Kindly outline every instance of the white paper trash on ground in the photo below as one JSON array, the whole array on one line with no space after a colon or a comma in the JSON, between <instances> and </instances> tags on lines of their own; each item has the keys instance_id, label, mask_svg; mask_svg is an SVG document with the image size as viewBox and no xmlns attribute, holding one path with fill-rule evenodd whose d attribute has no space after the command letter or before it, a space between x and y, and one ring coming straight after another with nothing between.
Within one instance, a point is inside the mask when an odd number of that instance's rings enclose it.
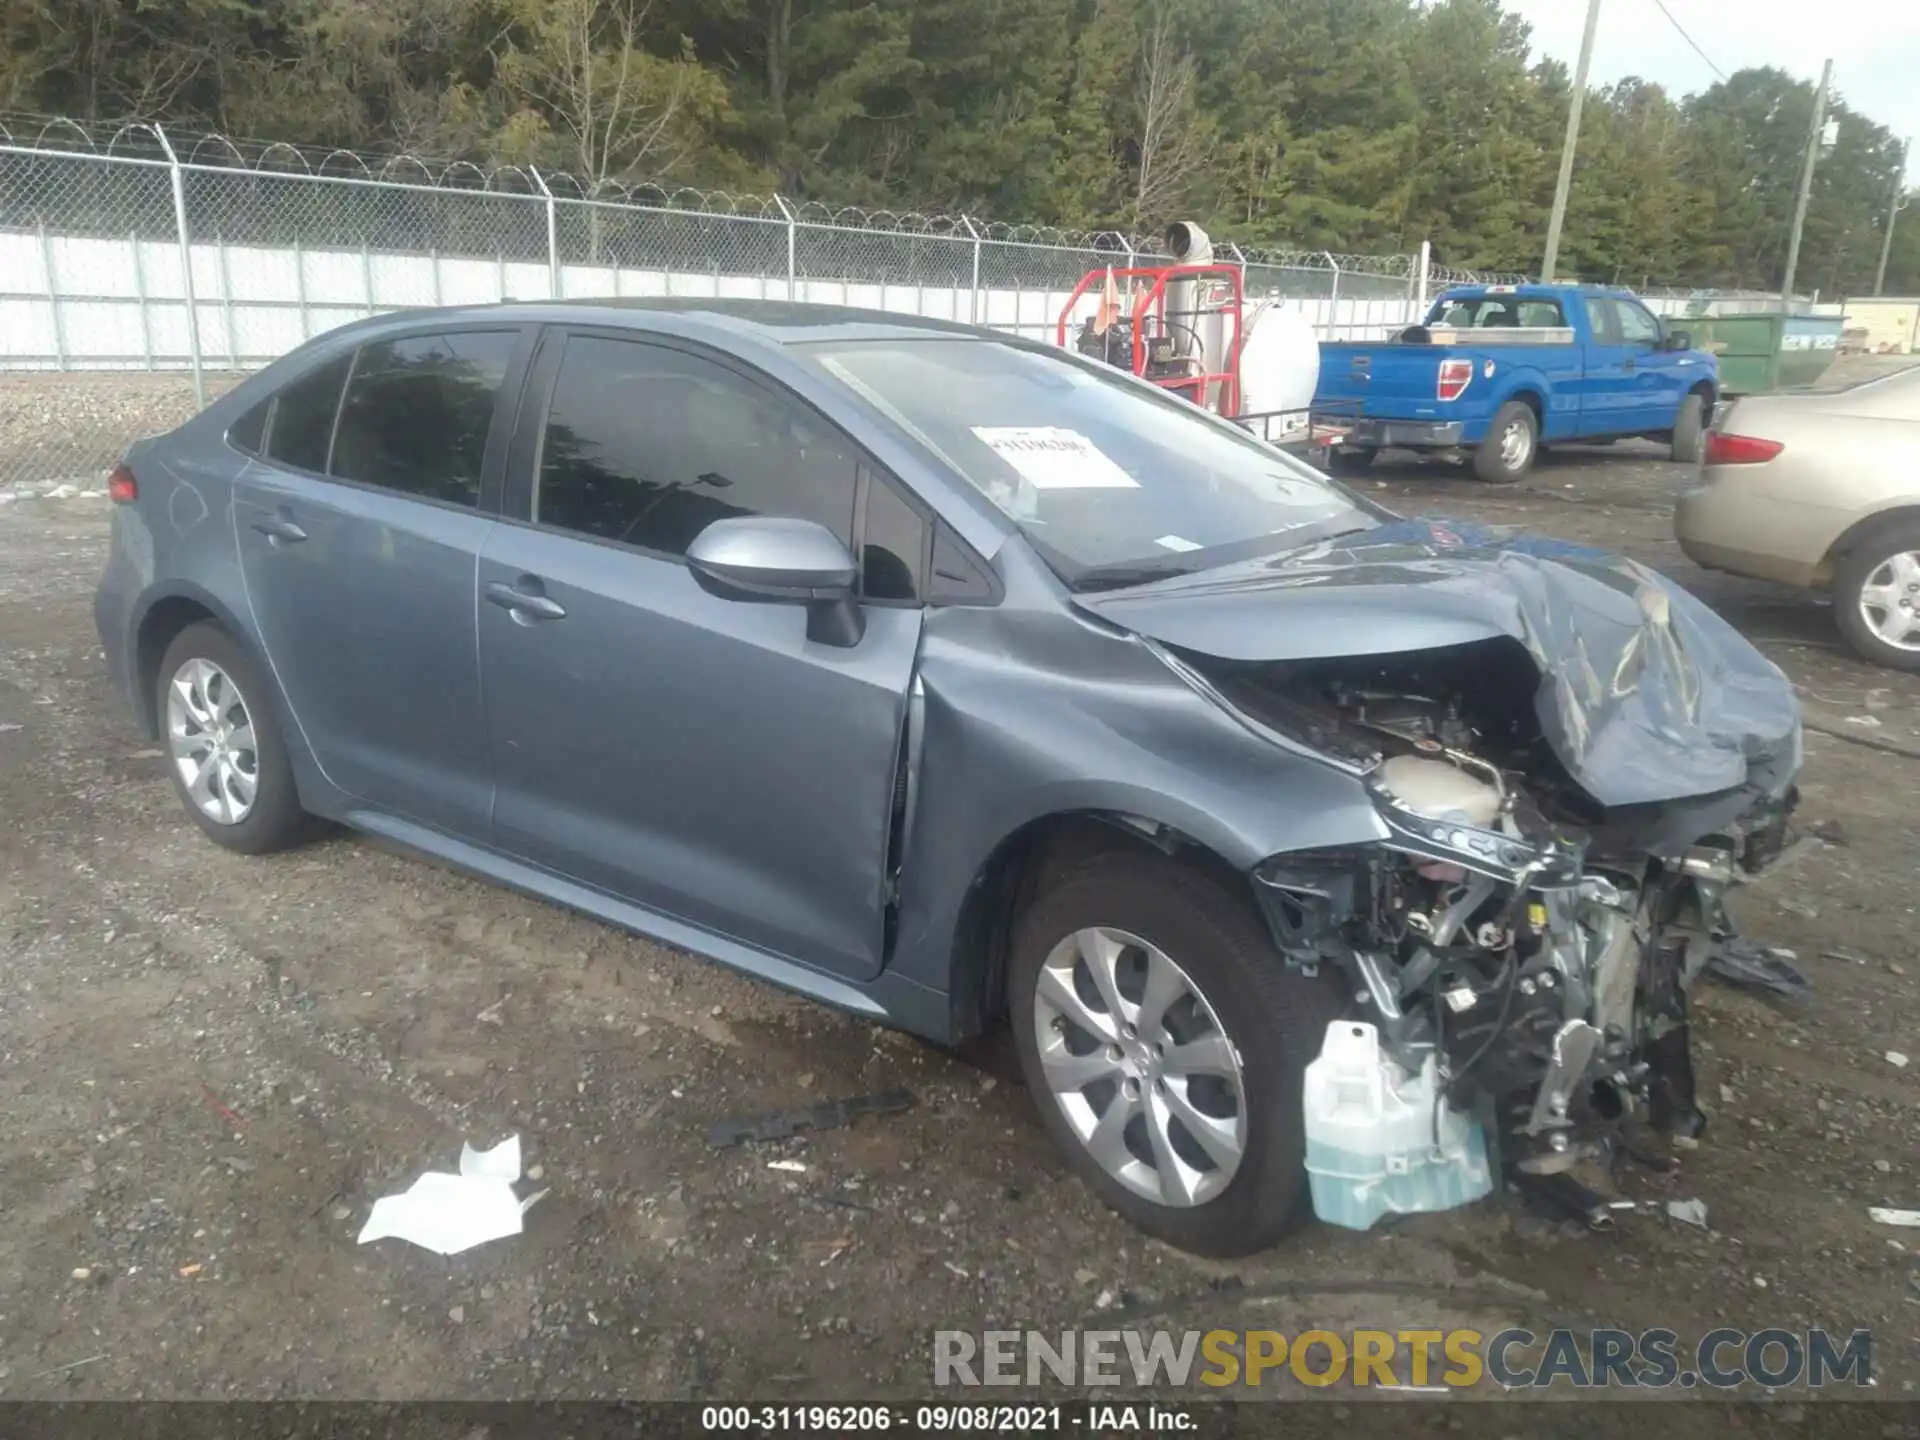
<instances>
[{"instance_id":1,"label":"white paper trash on ground","mask_svg":"<svg viewBox=\"0 0 1920 1440\"><path fill-rule=\"evenodd\" d=\"M517 1134L488 1151L477 1151L469 1144L463 1144L459 1173L426 1172L405 1193L377 1200L357 1240L362 1244L382 1238L399 1238L444 1255L456 1254L486 1242L522 1232L524 1211L547 1192L543 1191L522 1201L512 1189L520 1177L520 1146Z\"/></svg>"},{"instance_id":2,"label":"white paper trash on ground","mask_svg":"<svg viewBox=\"0 0 1920 1440\"><path fill-rule=\"evenodd\" d=\"M1869 1207L1869 1218L1878 1223L1893 1226L1920 1228L1920 1210L1911 1210L1876 1207Z\"/></svg>"}]
</instances>

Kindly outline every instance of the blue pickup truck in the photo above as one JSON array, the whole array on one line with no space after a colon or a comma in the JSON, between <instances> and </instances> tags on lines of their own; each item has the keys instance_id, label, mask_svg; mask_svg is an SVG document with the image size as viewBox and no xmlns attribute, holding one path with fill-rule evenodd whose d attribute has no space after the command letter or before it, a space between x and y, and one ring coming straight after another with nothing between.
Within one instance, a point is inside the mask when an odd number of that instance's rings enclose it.
<instances>
[{"instance_id":1,"label":"blue pickup truck","mask_svg":"<svg viewBox=\"0 0 1920 1440\"><path fill-rule=\"evenodd\" d=\"M1588 286L1542 285L1454 287L1439 296L1425 320L1383 343L1323 343L1314 407L1316 424L1334 432L1327 465L1336 475L1361 473L1384 447L1470 456L1476 475L1491 483L1513 482L1527 474L1544 443L1603 442L1634 435L1669 442L1674 460L1697 461L1719 389L1717 361L1624 290Z\"/></svg>"}]
</instances>

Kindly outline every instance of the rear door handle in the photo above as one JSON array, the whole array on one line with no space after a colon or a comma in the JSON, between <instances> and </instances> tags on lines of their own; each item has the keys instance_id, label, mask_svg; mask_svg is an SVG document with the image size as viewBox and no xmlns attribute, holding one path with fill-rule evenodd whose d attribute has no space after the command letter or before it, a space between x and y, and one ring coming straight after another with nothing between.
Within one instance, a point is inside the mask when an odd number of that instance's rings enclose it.
<instances>
[{"instance_id":1,"label":"rear door handle","mask_svg":"<svg viewBox=\"0 0 1920 1440\"><path fill-rule=\"evenodd\" d=\"M567 612L562 606L536 589L527 589L497 581L488 583L484 588L484 595L489 602L508 610L514 619L523 624L564 618ZM520 585L538 587L539 582L532 577L523 577Z\"/></svg>"},{"instance_id":2,"label":"rear door handle","mask_svg":"<svg viewBox=\"0 0 1920 1440\"><path fill-rule=\"evenodd\" d=\"M252 529L266 536L275 546L285 543L296 543L304 541L308 538L307 532L295 522L283 507L278 513L252 521Z\"/></svg>"}]
</instances>

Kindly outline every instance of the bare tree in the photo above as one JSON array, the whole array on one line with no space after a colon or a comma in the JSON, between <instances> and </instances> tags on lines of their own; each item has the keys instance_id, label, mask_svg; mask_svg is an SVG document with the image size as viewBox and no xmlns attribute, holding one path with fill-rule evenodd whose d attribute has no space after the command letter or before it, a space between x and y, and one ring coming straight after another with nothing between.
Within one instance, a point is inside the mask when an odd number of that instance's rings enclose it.
<instances>
[{"instance_id":1,"label":"bare tree","mask_svg":"<svg viewBox=\"0 0 1920 1440\"><path fill-rule=\"evenodd\" d=\"M518 38L510 34L496 54L500 81L525 107L509 122L507 139L518 150L540 149L538 131L560 140L567 168L590 193L635 174L665 175L684 159L700 121L726 103L722 82L686 54L664 59L643 46L652 0L515 0Z\"/></svg>"},{"instance_id":2,"label":"bare tree","mask_svg":"<svg viewBox=\"0 0 1920 1440\"><path fill-rule=\"evenodd\" d=\"M1195 107L1196 61L1179 30L1172 2L1155 0L1149 8L1142 37L1135 95L1135 114L1137 162L1133 215L1134 225L1144 227L1168 216L1183 198L1188 175L1201 163L1203 147Z\"/></svg>"}]
</instances>

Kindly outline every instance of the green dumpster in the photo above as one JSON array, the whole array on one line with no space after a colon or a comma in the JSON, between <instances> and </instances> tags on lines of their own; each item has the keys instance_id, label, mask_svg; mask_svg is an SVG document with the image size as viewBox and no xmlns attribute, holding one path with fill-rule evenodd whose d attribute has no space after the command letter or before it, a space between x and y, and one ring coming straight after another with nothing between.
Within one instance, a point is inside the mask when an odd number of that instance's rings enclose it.
<instances>
[{"instance_id":1,"label":"green dumpster","mask_svg":"<svg viewBox=\"0 0 1920 1440\"><path fill-rule=\"evenodd\" d=\"M1810 385L1824 375L1836 358L1844 320L1842 316L1785 315L1777 311L1688 317L1674 321L1674 328L1690 331L1696 348L1717 354L1723 393L1737 395Z\"/></svg>"}]
</instances>

